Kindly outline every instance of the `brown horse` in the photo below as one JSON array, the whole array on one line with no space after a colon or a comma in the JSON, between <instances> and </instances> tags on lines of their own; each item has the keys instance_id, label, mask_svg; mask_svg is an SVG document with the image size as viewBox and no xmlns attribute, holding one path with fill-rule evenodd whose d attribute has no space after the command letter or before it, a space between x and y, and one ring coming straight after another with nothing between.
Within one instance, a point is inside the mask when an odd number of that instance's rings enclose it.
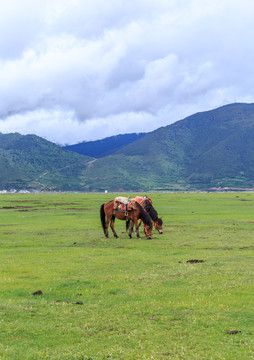
<instances>
[{"instance_id":1,"label":"brown horse","mask_svg":"<svg viewBox=\"0 0 254 360\"><path fill-rule=\"evenodd\" d=\"M157 211L155 209L152 204L152 200L145 196L144 197L138 196L136 197L131 200L136 201L145 209L145 210L148 214L154 223L155 230L156 230L160 233L158 234L163 234L163 223L162 218L159 218L158 215ZM147 228L145 223L144 226L144 232L146 235ZM140 227L141 223L141 221L139 224Z\"/></svg>"},{"instance_id":2,"label":"brown horse","mask_svg":"<svg viewBox=\"0 0 254 360\"><path fill-rule=\"evenodd\" d=\"M114 200L109 202L101 205L100 214L101 222L105 236L108 238L108 229L109 223L115 237L118 238L118 236L114 228L114 224L115 218L126 221L131 220L131 226L129 230L129 237L132 238L132 234L134 225L135 225L137 237L140 239L139 231L138 230L139 226L138 224L138 220L141 219L147 227L147 238L152 238L152 224L151 220L149 216L140 205L136 201L132 201L130 206L122 210L118 208L115 208ZM126 229L127 231L127 226Z\"/></svg>"}]
</instances>

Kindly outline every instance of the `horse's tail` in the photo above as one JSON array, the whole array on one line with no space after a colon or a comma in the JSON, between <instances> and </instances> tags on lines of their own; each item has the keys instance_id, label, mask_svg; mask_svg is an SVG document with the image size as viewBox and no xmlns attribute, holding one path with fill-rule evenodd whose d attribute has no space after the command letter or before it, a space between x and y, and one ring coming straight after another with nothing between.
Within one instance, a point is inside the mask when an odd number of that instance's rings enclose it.
<instances>
[{"instance_id":1,"label":"horse's tail","mask_svg":"<svg viewBox=\"0 0 254 360\"><path fill-rule=\"evenodd\" d=\"M104 204L102 204L100 208L100 213L101 223L105 234L105 226L106 224L105 217Z\"/></svg>"},{"instance_id":2,"label":"horse's tail","mask_svg":"<svg viewBox=\"0 0 254 360\"><path fill-rule=\"evenodd\" d=\"M149 228L152 228L152 222L150 216L148 214L139 203L135 202L137 207L139 208L140 212L140 217L144 224L149 226Z\"/></svg>"},{"instance_id":3,"label":"horse's tail","mask_svg":"<svg viewBox=\"0 0 254 360\"><path fill-rule=\"evenodd\" d=\"M126 222L126 233L128 230L130 225L130 221L129 218Z\"/></svg>"}]
</instances>

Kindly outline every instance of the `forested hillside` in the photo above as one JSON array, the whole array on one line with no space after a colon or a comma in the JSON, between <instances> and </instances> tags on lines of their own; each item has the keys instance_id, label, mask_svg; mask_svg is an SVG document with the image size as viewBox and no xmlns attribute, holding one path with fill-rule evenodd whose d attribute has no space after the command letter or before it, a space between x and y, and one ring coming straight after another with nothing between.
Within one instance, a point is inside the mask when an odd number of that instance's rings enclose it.
<instances>
[{"instance_id":1,"label":"forested hillside","mask_svg":"<svg viewBox=\"0 0 254 360\"><path fill-rule=\"evenodd\" d=\"M19 134L0 135L0 188L29 188L53 190L90 191L121 191L183 190L196 189L205 189L215 187L230 187L249 188L254 186L254 104L232 104L213 110L195 114L171 125L165 126L144 135L127 145L114 150L114 154L96 159L67 150L34 135L23 136ZM94 145L94 150L100 148L100 157L107 153L106 144L104 149L100 147L103 141L99 141L100 146Z\"/></svg>"},{"instance_id":2,"label":"forested hillside","mask_svg":"<svg viewBox=\"0 0 254 360\"><path fill-rule=\"evenodd\" d=\"M51 190L70 190L77 189L82 190L82 171L92 159L61 148L55 144L34 135L29 135L23 136L17 133L11 134L0 134L0 189L28 189Z\"/></svg>"},{"instance_id":3,"label":"forested hillside","mask_svg":"<svg viewBox=\"0 0 254 360\"><path fill-rule=\"evenodd\" d=\"M254 187L254 104L232 104L213 110L196 114L168 126L153 131L132 144L122 148L113 155L99 160L87 171L87 176L91 181L96 179L98 189L106 186L110 189L120 187L127 189L162 190L175 189L200 189L214 187ZM103 174L103 179L99 179L99 174Z\"/></svg>"}]
</instances>

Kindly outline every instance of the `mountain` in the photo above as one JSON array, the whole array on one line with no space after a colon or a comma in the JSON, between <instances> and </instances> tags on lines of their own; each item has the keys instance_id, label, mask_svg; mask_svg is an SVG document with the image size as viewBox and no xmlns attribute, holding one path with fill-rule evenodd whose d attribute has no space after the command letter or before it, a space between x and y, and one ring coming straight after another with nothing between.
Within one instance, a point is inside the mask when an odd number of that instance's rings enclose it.
<instances>
[{"instance_id":1,"label":"mountain","mask_svg":"<svg viewBox=\"0 0 254 360\"><path fill-rule=\"evenodd\" d=\"M83 190L82 179L82 172L89 164L94 159L77 154L67 150L63 149L56 145L35 135L28 135L24 136L17 133L11 134L0 134L0 189L29 189L52 190Z\"/></svg>"},{"instance_id":2,"label":"mountain","mask_svg":"<svg viewBox=\"0 0 254 360\"><path fill-rule=\"evenodd\" d=\"M23 136L18 134L0 135L0 189L16 188L57 190L90 191L132 191L181 190L200 189L221 187L254 188L254 104L241 104L237 103L224 106L217 109L195 114L168 126L162 127L145 135L134 141L115 150L113 154L99 158L88 157L60 147L34 135ZM100 156L106 153L105 148L100 150Z\"/></svg>"},{"instance_id":3,"label":"mountain","mask_svg":"<svg viewBox=\"0 0 254 360\"><path fill-rule=\"evenodd\" d=\"M83 142L76 144L72 145L68 145L63 148L65 148L80 154L92 157L99 158L104 157L110 155L114 153L121 148L139 139L145 135L145 133L132 133L130 134L122 134L95 141Z\"/></svg>"},{"instance_id":4,"label":"mountain","mask_svg":"<svg viewBox=\"0 0 254 360\"><path fill-rule=\"evenodd\" d=\"M87 181L97 190L107 189L114 190L121 188L128 190L132 189L153 190L198 189L216 187L254 187L254 104L239 104L235 103L213 110L195 114L173 124L158 129L148 134L135 142L120 149L115 154L96 161L85 172Z\"/></svg>"}]
</instances>

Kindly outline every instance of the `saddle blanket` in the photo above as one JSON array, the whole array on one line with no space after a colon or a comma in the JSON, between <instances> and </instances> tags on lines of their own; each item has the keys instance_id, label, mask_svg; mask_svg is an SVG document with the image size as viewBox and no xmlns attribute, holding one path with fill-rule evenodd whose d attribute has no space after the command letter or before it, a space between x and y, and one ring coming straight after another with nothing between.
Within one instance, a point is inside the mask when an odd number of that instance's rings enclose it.
<instances>
[{"instance_id":1,"label":"saddle blanket","mask_svg":"<svg viewBox=\"0 0 254 360\"><path fill-rule=\"evenodd\" d=\"M143 201L148 200L149 200L151 204L152 202L152 200L146 196L142 197L143 196L137 196L131 200L138 202L140 205Z\"/></svg>"},{"instance_id":2,"label":"saddle blanket","mask_svg":"<svg viewBox=\"0 0 254 360\"><path fill-rule=\"evenodd\" d=\"M132 198L132 200L138 202L140 205L146 198L145 197L137 196L134 198Z\"/></svg>"}]
</instances>

